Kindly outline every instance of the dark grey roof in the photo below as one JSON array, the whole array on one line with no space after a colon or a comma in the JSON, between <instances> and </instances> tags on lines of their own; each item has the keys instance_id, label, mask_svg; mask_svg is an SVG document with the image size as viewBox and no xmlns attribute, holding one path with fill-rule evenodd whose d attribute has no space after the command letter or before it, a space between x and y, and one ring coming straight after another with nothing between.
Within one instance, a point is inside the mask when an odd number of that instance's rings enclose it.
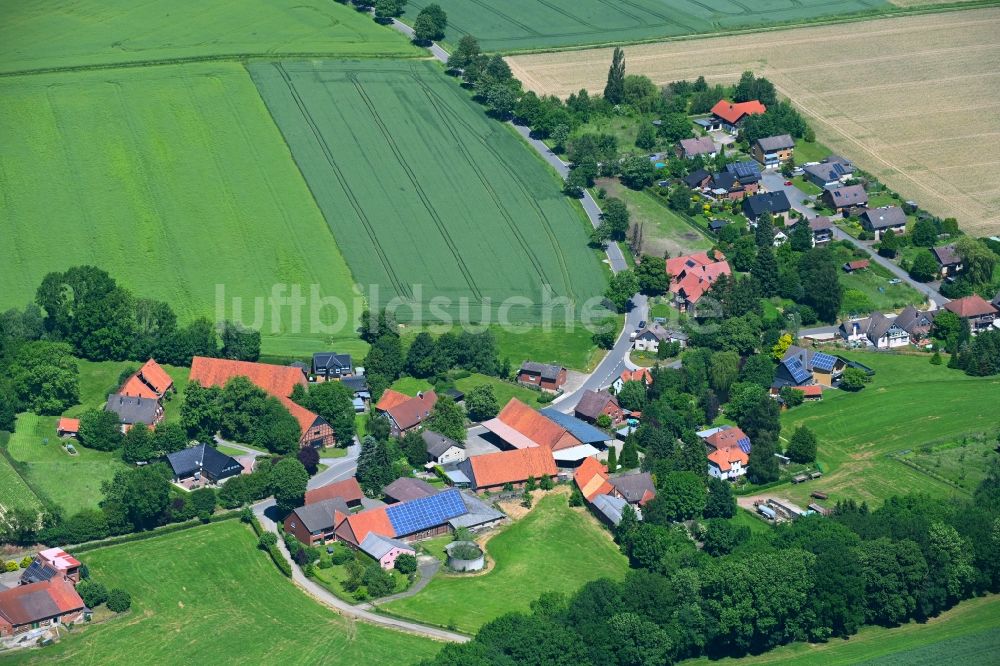
<instances>
[{"instance_id":1,"label":"dark grey roof","mask_svg":"<svg viewBox=\"0 0 1000 666\"><path fill-rule=\"evenodd\" d=\"M448 522L455 530L462 527L473 528L503 519L506 515L490 506L468 491L460 491L461 498L467 509L466 513L449 519Z\"/></svg>"},{"instance_id":2,"label":"dark grey roof","mask_svg":"<svg viewBox=\"0 0 1000 666\"><path fill-rule=\"evenodd\" d=\"M553 381L557 380L562 367L557 365L537 363L539 362L525 361L521 367L521 371L533 374L539 374L543 379Z\"/></svg>"},{"instance_id":3,"label":"dark grey roof","mask_svg":"<svg viewBox=\"0 0 1000 666\"><path fill-rule=\"evenodd\" d=\"M176 477L182 478L190 476L197 472L201 472L213 480L219 480L240 474L243 468L241 464L232 457L220 452L213 447L205 444L198 444L182 450L167 454L166 458Z\"/></svg>"},{"instance_id":4,"label":"dark grey roof","mask_svg":"<svg viewBox=\"0 0 1000 666\"><path fill-rule=\"evenodd\" d=\"M804 172L822 180L832 182L854 173L854 167L847 159L832 155L821 163L812 165L808 165L803 167Z\"/></svg>"},{"instance_id":5,"label":"dark grey roof","mask_svg":"<svg viewBox=\"0 0 1000 666\"><path fill-rule=\"evenodd\" d=\"M366 392L370 389L365 375L354 375L352 376L344 377L340 380L343 385L355 393Z\"/></svg>"},{"instance_id":6,"label":"dark grey roof","mask_svg":"<svg viewBox=\"0 0 1000 666\"><path fill-rule=\"evenodd\" d=\"M446 396L457 402L463 401L465 396L464 392L454 388L450 388L443 391L442 395Z\"/></svg>"},{"instance_id":7,"label":"dark grey roof","mask_svg":"<svg viewBox=\"0 0 1000 666\"><path fill-rule=\"evenodd\" d=\"M749 160L734 162L726 165L726 171L734 175L739 179L741 183L747 184L760 181L761 177L760 167L757 161Z\"/></svg>"},{"instance_id":8,"label":"dark grey roof","mask_svg":"<svg viewBox=\"0 0 1000 666\"><path fill-rule=\"evenodd\" d=\"M921 311L912 305L908 305L895 319L895 324L912 335L916 333L925 333L933 321L936 311Z\"/></svg>"},{"instance_id":9,"label":"dark grey roof","mask_svg":"<svg viewBox=\"0 0 1000 666\"><path fill-rule=\"evenodd\" d=\"M743 208L748 217L755 218L766 212L771 214L778 213L783 213L789 211L791 207L788 199L784 191L778 191L753 195L744 199Z\"/></svg>"},{"instance_id":10,"label":"dark grey roof","mask_svg":"<svg viewBox=\"0 0 1000 666\"><path fill-rule=\"evenodd\" d=\"M817 216L809 221L809 227L814 232L823 230L832 229L833 225L829 217L823 216Z\"/></svg>"},{"instance_id":11,"label":"dark grey roof","mask_svg":"<svg viewBox=\"0 0 1000 666\"><path fill-rule=\"evenodd\" d=\"M947 245L945 246L935 247L931 250L940 265L944 266L960 264L962 260L954 245Z\"/></svg>"},{"instance_id":12,"label":"dark grey roof","mask_svg":"<svg viewBox=\"0 0 1000 666\"><path fill-rule=\"evenodd\" d=\"M383 492L386 497L402 502L424 498L438 493L439 489L420 479L409 477L402 477L395 480L383 488Z\"/></svg>"},{"instance_id":13,"label":"dark grey roof","mask_svg":"<svg viewBox=\"0 0 1000 666\"><path fill-rule=\"evenodd\" d=\"M873 311L868 319L867 336L874 342L885 336L888 331L893 327L894 321L888 318L881 312Z\"/></svg>"},{"instance_id":14,"label":"dark grey roof","mask_svg":"<svg viewBox=\"0 0 1000 666\"><path fill-rule=\"evenodd\" d=\"M722 172L713 175L711 186L712 189L722 189L727 191L731 190L738 181L737 177L733 174L728 172Z\"/></svg>"},{"instance_id":15,"label":"dark grey roof","mask_svg":"<svg viewBox=\"0 0 1000 666\"><path fill-rule=\"evenodd\" d=\"M709 221L709 228L716 231L724 227L730 223L728 220L715 218Z\"/></svg>"},{"instance_id":16,"label":"dark grey roof","mask_svg":"<svg viewBox=\"0 0 1000 666\"><path fill-rule=\"evenodd\" d=\"M350 511L345 501L341 498L333 498L296 508L294 512L302 523L310 533L332 529L334 525L335 512L339 512L345 515L349 515Z\"/></svg>"},{"instance_id":17,"label":"dark grey roof","mask_svg":"<svg viewBox=\"0 0 1000 666\"><path fill-rule=\"evenodd\" d=\"M883 229L891 227L902 226L906 225L906 216L901 208L894 206L889 206L880 208L869 209L862 213L861 218L868 221L869 225L874 229Z\"/></svg>"},{"instance_id":18,"label":"dark grey roof","mask_svg":"<svg viewBox=\"0 0 1000 666\"><path fill-rule=\"evenodd\" d=\"M588 423L569 414L562 413L557 408L549 407L541 410L541 413L550 420L556 422L584 444L604 443L612 439L612 436Z\"/></svg>"},{"instance_id":19,"label":"dark grey roof","mask_svg":"<svg viewBox=\"0 0 1000 666\"><path fill-rule=\"evenodd\" d=\"M690 188L698 187L705 179L710 177L711 174L705 169L699 169L694 171L683 177L683 182Z\"/></svg>"},{"instance_id":20,"label":"dark grey roof","mask_svg":"<svg viewBox=\"0 0 1000 666\"><path fill-rule=\"evenodd\" d=\"M119 417L119 421L124 424L130 424L142 423L150 426L155 423L159 406L157 399L134 396L127 396L119 394L109 394L104 410L115 412Z\"/></svg>"},{"instance_id":21,"label":"dark grey roof","mask_svg":"<svg viewBox=\"0 0 1000 666\"><path fill-rule=\"evenodd\" d=\"M756 142L764 152L768 152L790 148L794 148L794 141L791 136L787 134L760 138Z\"/></svg>"},{"instance_id":22,"label":"dark grey roof","mask_svg":"<svg viewBox=\"0 0 1000 666\"><path fill-rule=\"evenodd\" d=\"M577 404L575 408L575 412L588 418L595 419L601 414L603 409L611 402L617 403L617 399L606 390L600 391L586 390Z\"/></svg>"},{"instance_id":23,"label":"dark grey roof","mask_svg":"<svg viewBox=\"0 0 1000 666\"><path fill-rule=\"evenodd\" d=\"M289 362L289 366L305 371L308 367L304 362L300 361L294 361L290 363Z\"/></svg>"},{"instance_id":24,"label":"dark grey roof","mask_svg":"<svg viewBox=\"0 0 1000 666\"><path fill-rule=\"evenodd\" d=\"M421 435L426 445L428 454L433 458L437 458L447 452L451 447L464 448L461 444L441 434L428 430L422 430Z\"/></svg>"},{"instance_id":25,"label":"dark grey roof","mask_svg":"<svg viewBox=\"0 0 1000 666\"><path fill-rule=\"evenodd\" d=\"M836 207L860 206L866 205L868 201L868 197L867 193L862 185L851 185L849 186L835 187L827 190L831 200Z\"/></svg>"},{"instance_id":26,"label":"dark grey roof","mask_svg":"<svg viewBox=\"0 0 1000 666\"><path fill-rule=\"evenodd\" d=\"M341 371L345 370L349 371L353 371L352 358L350 354L338 354L334 352L318 352L313 354L312 361L312 366L314 371L321 369L328 370Z\"/></svg>"},{"instance_id":27,"label":"dark grey roof","mask_svg":"<svg viewBox=\"0 0 1000 666\"><path fill-rule=\"evenodd\" d=\"M641 473L620 475L610 477L609 480L612 485L629 503L635 504L642 500L644 496L647 492L652 492L655 496L655 487L650 473L646 472Z\"/></svg>"}]
</instances>

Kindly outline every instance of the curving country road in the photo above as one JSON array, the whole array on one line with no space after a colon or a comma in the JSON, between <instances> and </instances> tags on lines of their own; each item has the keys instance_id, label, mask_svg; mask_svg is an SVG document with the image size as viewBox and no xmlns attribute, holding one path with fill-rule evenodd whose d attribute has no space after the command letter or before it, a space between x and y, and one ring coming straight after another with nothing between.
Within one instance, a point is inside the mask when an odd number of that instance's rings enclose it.
<instances>
[{"instance_id":1,"label":"curving country road","mask_svg":"<svg viewBox=\"0 0 1000 666\"><path fill-rule=\"evenodd\" d=\"M348 617L441 641L460 643L468 642L472 637L454 632L418 623L377 614L365 608L355 606L337 597L327 590L304 575L298 566L294 564L274 521L267 514L268 510L274 506L274 499L268 499L253 505L253 512L263 527L278 536L277 544L283 556L291 565L293 583L319 602Z\"/></svg>"},{"instance_id":2,"label":"curving country road","mask_svg":"<svg viewBox=\"0 0 1000 666\"><path fill-rule=\"evenodd\" d=\"M846 240L869 254L872 260L885 268L898 278L922 294L938 309L950 301L930 286L913 280L908 273L891 260L878 254L874 247L874 241L861 241L846 233L839 226L833 225L833 235L835 240ZM794 186L785 185L785 177L778 172L770 171L763 171L762 180L765 189L772 192L784 191L793 209L800 213L808 220L818 216L817 212L806 204L807 195Z\"/></svg>"}]
</instances>

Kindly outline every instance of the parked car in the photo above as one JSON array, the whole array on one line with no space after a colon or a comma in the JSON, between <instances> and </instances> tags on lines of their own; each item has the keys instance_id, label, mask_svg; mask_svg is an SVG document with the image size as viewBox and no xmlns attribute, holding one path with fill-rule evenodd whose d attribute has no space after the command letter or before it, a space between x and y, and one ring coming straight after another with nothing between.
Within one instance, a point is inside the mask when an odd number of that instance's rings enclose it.
<instances>
[{"instance_id":1,"label":"parked car","mask_svg":"<svg viewBox=\"0 0 1000 666\"><path fill-rule=\"evenodd\" d=\"M637 326L637 330L641 330L645 328L647 324L646 320L641 320Z\"/></svg>"},{"instance_id":2,"label":"parked car","mask_svg":"<svg viewBox=\"0 0 1000 666\"><path fill-rule=\"evenodd\" d=\"M793 181L790 180L786 180L784 183L785 186L791 186L793 185Z\"/></svg>"},{"instance_id":3,"label":"parked car","mask_svg":"<svg viewBox=\"0 0 1000 666\"><path fill-rule=\"evenodd\" d=\"M888 281L889 286L890 285L896 285L901 284L902 280L898 278L893 278Z\"/></svg>"}]
</instances>

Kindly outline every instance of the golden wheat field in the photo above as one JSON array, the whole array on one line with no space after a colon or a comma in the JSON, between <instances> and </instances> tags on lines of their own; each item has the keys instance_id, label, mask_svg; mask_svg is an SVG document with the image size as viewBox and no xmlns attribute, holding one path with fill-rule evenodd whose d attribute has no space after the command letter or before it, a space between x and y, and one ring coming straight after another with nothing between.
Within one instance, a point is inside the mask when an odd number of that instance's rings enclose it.
<instances>
[{"instance_id":1,"label":"golden wheat field","mask_svg":"<svg viewBox=\"0 0 1000 666\"><path fill-rule=\"evenodd\" d=\"M705 75L710 83L733 83L747 68L768 77L810 120L820 141L854 161L901 193L939 216L955 216L966 230L978 234L1000 232L1000 180L995 175L1000 165L1000 8L983 9L726 37L625 47L627 73L645 74L658 84ZM528 90L563 96L583 88L596 92L603 89L612 52L608 48L510 57L507 61Z\"/></svg>"}]
</instances>

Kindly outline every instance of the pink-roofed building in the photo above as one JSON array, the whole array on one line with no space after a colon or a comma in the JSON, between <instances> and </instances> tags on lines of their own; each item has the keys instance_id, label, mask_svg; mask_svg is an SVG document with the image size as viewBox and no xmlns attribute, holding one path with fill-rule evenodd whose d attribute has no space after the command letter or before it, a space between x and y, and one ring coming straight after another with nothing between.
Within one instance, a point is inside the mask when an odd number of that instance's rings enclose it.
<instances>
[{"instance_id":1,"label":"pink-roofed building","mask_svg":"<svg viewBox=\"0 0 1000 666\"><path fill-rule=\"evenodd\" d=\"M715 250L713 257L703 252L666 259L666 271L671 278L670 289L675 299L675 303L680 310L686 311L692 308L717 280L721 275L732 275L731 268L723 255Z\"/></svg>"}]
</instances>

